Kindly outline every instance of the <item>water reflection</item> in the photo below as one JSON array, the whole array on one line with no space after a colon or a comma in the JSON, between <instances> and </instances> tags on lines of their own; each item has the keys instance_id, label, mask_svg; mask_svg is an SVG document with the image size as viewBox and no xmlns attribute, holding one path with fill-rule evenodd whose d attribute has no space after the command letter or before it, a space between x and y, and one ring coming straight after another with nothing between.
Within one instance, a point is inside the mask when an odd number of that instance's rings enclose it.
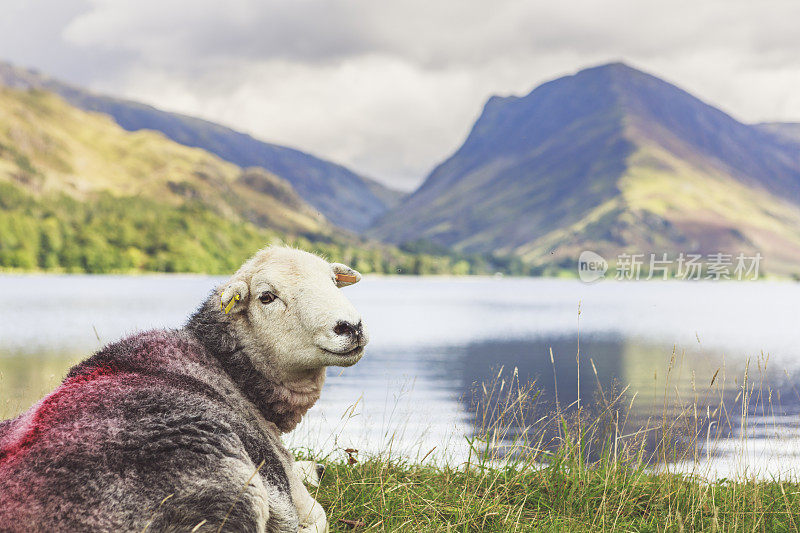
<instances>
[{"instance_id":1,"label":"water reflection","mask_svg":"<svg viewBox=\"0 0 800 533\"><path fill-rule=\"evenodd\" d=\"M60 353L56 352L22 353L18 352L14 354L0 354L0 418L9 418L15 416L26 409L54 388L61 382L69 367L81 359L81 354Z\"/></svg>"},{"instance_id":2,"label":"water reflection","mask_svg":"<svg viewBox=\"0 0 800 533\"><path fill-rule=\"evenodd\" d=\"M492 382L501 367L508 372L516 367L521 383L533 383L540 392L539 401L545 408L554 408L557 402L566 410L577 408L577 400L581 397L584 407L615 396L614 392L629 385L626 395L630 398L636 393L636 416L644 418L663 414L665 400L668 407L676 407L688 402L701 402L703 409L712 399L706 397L714 374L719 370L717 386L711 390L730 393L735 384L728 381L730 373L736 376L743 371L742 367L725 362L724 354L690 347L671 346L616 336L587 336L581 339L576 335L522 340L473 343L453 352L452 362L458 360L463 392L467 392L477 384Z\"/></svg>"},{"instance_id":3,"label":"water reflection","mask_svg":"<svg viewBox=\"0 0 800 533\"><path fill-rule=\"evenodd\" d=\"M724 352L706 349L699 343L688 346L671 346L618 336L590 336L580 339L575 335L508 341L483 341L451 349L446 364L432 371L442 375L457 368L462 408L471 414L472 431L479 435L496 420L508 395L498 393L500 383L513 400L515 378L523 387L527 384L537 392L535 400L522 418L516 417L517 431L512 428L505 442L518 438L525 427L527 440L554 449L563 433L559 419L577 420L580 405L584 427L605 417L609 425L618 413L617 427L593 433L598 441L609 437L608 431L642 443L646 461L655 462L663 460L659 448L665 439L680 452L716 472L721 464L729 466L749 454L748 466L769 468L776 455L800 461L800 451L789 449L784 443L800 436L800 397L796 388L799 376L769 363L768 356L761 354L745 360L727 358ZM589 448L589 459L596 459L600 448ZM486 402L487 386L490 390L491 400Z\"/></svg>"}]
</instances>

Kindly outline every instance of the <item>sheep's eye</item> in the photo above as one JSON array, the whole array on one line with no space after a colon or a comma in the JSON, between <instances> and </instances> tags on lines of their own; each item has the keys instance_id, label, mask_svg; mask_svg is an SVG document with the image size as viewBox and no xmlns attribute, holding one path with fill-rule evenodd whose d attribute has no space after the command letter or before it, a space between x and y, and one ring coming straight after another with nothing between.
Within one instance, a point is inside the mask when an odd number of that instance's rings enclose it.
<instances>
[{"instance_id":1,"label":"sheep's eye","mask_svg":"<svg viewBox=\"0 0 800 533\"><path fill-rule=\"evenodd\" d=\"M266 291L260 295L259 299L262 304L268 304L272 302L276 299L276 296L272 292Z\"/></svg>"}]
</instances>

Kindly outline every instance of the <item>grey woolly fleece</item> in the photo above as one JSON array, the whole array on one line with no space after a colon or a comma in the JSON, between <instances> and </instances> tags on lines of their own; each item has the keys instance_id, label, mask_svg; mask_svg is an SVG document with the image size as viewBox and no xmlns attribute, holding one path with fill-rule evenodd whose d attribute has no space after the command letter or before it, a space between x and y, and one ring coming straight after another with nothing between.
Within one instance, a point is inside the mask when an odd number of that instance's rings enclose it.
<instances>
[{"instance_id":1,"label":"grey woolly fleece","mask_svg":"<svg viewBox=\"0 0 800 533\"><path fill-rule=\"evenodd\" d=\"M143 332L108 345L70 370L60 387L18 418L0 423L0 531L143 531L189 530L205 520L198 531L216 531L224 519L226 531L254 531L267 520L267 531L298 531L298 516L292 501L287 472L293 462L278 435L294 427L307 407L300 412L280 399L280 386L255 370L229 326L228 317L218 311L219 297L212 294L182 329Z\"/></svg>"}]
</instances>

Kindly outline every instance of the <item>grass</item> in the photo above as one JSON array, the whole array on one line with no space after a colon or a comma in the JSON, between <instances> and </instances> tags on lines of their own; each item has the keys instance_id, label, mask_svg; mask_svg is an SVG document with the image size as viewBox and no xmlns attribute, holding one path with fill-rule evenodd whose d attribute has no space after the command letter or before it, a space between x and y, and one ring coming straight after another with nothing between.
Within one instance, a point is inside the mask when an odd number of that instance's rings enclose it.
<instances>
[{"instance_id":1,"label":"grass","mask_svg":"<svg viewBox=\"0 0 800 533\"><path fill-rule=\"evenodd\" d=\"M328 465L321 486L311 493L325 508L334 531L527 531L796 531L800 515L800 484L774 481L720 481L708 483L682 475L653 472L620 464L584 466L564 449L561 459L543 467L521 464L500 468L484 468L474 465L463 465L457 468L415 465L375 457L354 465L341 462Z\"/></svg>"},{"instance_id":2,"label":"grass","mask_svg":"<svg viewBox=\"0 0 800 533\"><path fill-rule=\"evenodd\" d=\"M538 393L533 383L522 387L514 376L504 381L501 370L495 383L483 389L482 401L477 404L478 437L466 436L466 459L457 464L437 463L433 451L416 463L388 453L358 459L357 451L347 450L339 457L322 459L327 467L320 486L311 489L312 495L324 506L333 531L638 531L737 531L748 532L797 531L800 524L800 483L775 478L765 479L745 469L730 478L714 478L700 466L726 432L718 427L745 429L751 417L777 411L770 388L763 379L750 376L765 372L766 360L759 359L756 372L748 367L736 386L740 389L731 402L730 389L720 385L724 372L715 372L707 391L695 394L691 402L667 395L670 385L666 385L662 413L631 432L626 429L633 402L621 391L601 391L593 403L578 409L560 408L544 416L537 416ZM668 372L676 373L678 354L673 354ZM306 452L298 454L307 459L314 456ZM742 408L738 416L730 410Z\"/></svg>"}]
</instances>

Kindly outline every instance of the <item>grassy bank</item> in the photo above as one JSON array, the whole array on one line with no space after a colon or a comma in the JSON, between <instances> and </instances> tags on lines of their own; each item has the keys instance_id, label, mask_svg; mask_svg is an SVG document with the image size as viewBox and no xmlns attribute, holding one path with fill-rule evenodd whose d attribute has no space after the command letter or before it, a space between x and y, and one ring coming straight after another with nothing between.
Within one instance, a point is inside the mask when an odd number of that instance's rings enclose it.
<instances>
[{"instance_id":1,"label":"grassy bank","mask_svg":"<svg viewBox=\"0 0 800 533\"><path fill-rule=\"evenodd\" d=\"M767 482L751 480L707 482L675 474L659 474L622 465L604 464L587 467L565 457L546 466L524 465L497 469L465 464L457 468L412 465L375 458L353 465L343 462L328 465L321 486L311 491L327 511L333 531L606 531L797 531L800 520L800 486L796 483Z\"/></svg>"}]
</instances>

